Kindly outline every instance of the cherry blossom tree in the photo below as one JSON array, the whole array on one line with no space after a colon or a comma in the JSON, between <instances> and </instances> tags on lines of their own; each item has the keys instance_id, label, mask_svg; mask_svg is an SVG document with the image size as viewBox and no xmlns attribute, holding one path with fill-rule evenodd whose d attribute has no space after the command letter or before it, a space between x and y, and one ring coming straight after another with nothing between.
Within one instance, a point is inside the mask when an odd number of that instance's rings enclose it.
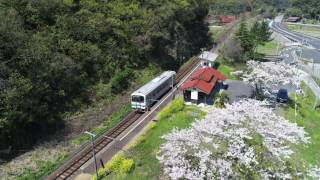
<instances>
[{"instance_id":1,"label":"cherry blossom tree","mask_svg":"<svg viewBox=\"0 0 320 180\"><path fill-rule=\"evenodd\" d=\"M190 128L179 130L176 129L162 137L166 142L160 148L157 157L163 167L165 174L172 179L245 179L251 177L255 177L264 179L275 178L292 178L292 176L298 176L286 162L294 152L290 147L291 144L305 143L309 143L309 139L306 135L304 129L273 113L267 102L249 99L245 99L227 106L223 109L216 108L209 112L205 119L194 122Z\"/></svg>"},{"instance_id":2,"label":"cherry blossom tree","mask_svg":"<svg viewBox=\"0 0 320 180\"><path fill-rule=\"evenodd\" d=\"M295 65L290 65L283 62L266 62L248 61L247 64L248 72L243 75L243 80L250 83L255 86L257 85L262 88L264 95L269 96L277 91L283 85L287 85L291 86L302 92L300 88L302 77L305 73L297 68Z\"/></svg>"}]
</instances>

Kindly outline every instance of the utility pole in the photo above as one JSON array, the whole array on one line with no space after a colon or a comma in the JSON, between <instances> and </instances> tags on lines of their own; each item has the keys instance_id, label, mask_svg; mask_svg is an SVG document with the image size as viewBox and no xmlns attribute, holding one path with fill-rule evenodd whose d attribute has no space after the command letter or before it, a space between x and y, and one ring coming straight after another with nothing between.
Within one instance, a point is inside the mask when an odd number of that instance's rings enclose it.
<instances>
[{"instance_id":1,"label":"utility pole","mask_svg":"<svg viewBox=\"0 0 320 180\"><path fill-rule=\"evenodd\" d=\"M91 139L92 147L92 152L95 165L95 170L97 178L97 180L99 179L97 165L96 157L95 152L94 143L94 139L93 139L96 135L90 132L86 131L84 133L89 135Z\"/></svg>"}]
</instances>

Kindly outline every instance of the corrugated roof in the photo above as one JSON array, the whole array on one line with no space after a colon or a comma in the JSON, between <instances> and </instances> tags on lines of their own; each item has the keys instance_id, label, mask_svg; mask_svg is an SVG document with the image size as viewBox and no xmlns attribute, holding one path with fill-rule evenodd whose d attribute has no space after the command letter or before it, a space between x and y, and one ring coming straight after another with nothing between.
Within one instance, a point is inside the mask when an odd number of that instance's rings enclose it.
<instances>
[{"instance_id":1,"label":"corrugated roof","mask_svg":"<svg viewBox=\"0 0 320 180\"><path fill-rule=\"evenodd\" d=\"M198 70L192 74L191 79L200 79L208 82L214 77L215 77L219 80L225 80L227 79L222 73L215 69L210 67L205 67L203 68Z\"/></svg>"},{"instance_id":2,"label":"corrugated roof","mask_svg":"<svg viewBox=\"0 0 320 180\"><path fill-rule=\"evenodd\" d=\"M217 81L220 80L226 80L226 78L223 74L218 71L214 69L209 67L205 67L205 68L200 69L193 73L191 77L187 82L182 85L180 89L183 90L185 90L195 88L204 93L209 95L211 93L215 86Z\"/></svg>"},{"instance_id":3,"label":"corrugated roof","mask_svg":"<svg viewBox=\"0 0 320 180\"><path fill-rule=\"evenodd\" d=\"M203 59L214 62L217 58L219 56L215 53L213 53L208 51L204 51L199 57L201 59Z\"/></svg>"},{"instance_id":4,"label":"corrugated roof","mask_svg":"<svg viewBox=\"0 0 320 180\"><path fill-rule=\"evenodd\" d=\"M302 17L298 17L290 16L292 17L288 17L287 21L290 22L295 22L300 20L301 18Z\"/></svg>"}]
</instances>

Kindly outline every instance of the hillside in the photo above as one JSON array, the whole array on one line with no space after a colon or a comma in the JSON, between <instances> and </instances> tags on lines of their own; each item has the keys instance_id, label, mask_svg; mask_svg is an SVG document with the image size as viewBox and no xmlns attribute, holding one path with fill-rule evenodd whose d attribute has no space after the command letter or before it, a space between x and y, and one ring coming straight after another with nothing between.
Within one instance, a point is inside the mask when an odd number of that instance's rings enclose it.
<instances>
[{"instance_id":1,"label":"hillside","mask_svg":"<svg viewBox=\"0 0 320 180\"><path fill-rule=\"evenodd\" d=\"M206 1L178 0L171 1L167 0L163 1L152 0L148 1L128 0L104 1L80 0L0 0L0 143L0 150L11 150L14 154L19 153L21 149L27 149L33 146L40 138L45 138L65 125L64 117L66 113L74 113L84 106L93 104L102 99L106 99L122 93L135 79L134 73L152 65L165 69L177 69L182 61L197 52L208 43L208 29L203 20L207 14L207 6ZM8 157L7 153L1 156Z\"/></svg>"}]
</instances>

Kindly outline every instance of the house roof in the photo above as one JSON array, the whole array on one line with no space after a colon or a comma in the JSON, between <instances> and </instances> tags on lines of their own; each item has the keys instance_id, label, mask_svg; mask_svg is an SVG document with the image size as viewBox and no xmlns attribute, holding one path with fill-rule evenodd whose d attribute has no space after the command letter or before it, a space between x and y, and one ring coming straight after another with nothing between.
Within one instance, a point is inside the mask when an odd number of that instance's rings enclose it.
<instances>
[{"instance_id":1,"label":"house roof","mask_svg":"<svg viewBox=\"0 0 320 180\"><path fill-rule=\"evenodd\" d=\"M213 53L208 51L204 51L203 54L202 52L200 56L199 54L199 58L202 59L214 62L218 56L216 53Z\"/></svg>"},{"instance_id":2,"label":"house roof","mask_svg":"<svg viewBox=\"0 0 320 180\"><path fill-rule=\"evenodd\" d=\"M219 16L219 18L222 24L223 23L230 23L236 20L236 17L234 16Z\"/></svg>"},{"instance_id":3,"label":"house roof","mask_svg":"<svg viewBox=\"0 0 320 180\"><path fill-rule=\"evenodd\" d=\"M196 79L203 80L208 82L214 77L216 77L218 81L219 80L223 80L223 81L227 79L222 73L215 69L210 67L206 67L202 68L196 71L191 75L191 79Z\"/></svg>"},{"instance_id":4,"label":"house roof","mask_svg":"<svg viewBox=\"0 0 320 180\"><path fill-rule=\"evenodd\" d=\"M201 69L200 69L193 73L189 80L180 87L181 91L182 90L194 89L195 88L204 93L209 95L211 93L215 86L218 80L226 80L226 78L223 74L216 70L210 67L206 67Z\"/></svg>"},{"instance_id":5,"label":"house roof","mask_svg":"<svg viewBox=\"0 0 320 180\"><path fill-rule=\"evenodd\" d=\"M300 20L302 18L300 17L290 16L292 17L288 17L287 21L290 22L296 22Z\"/></svg>"}]
</instances>

